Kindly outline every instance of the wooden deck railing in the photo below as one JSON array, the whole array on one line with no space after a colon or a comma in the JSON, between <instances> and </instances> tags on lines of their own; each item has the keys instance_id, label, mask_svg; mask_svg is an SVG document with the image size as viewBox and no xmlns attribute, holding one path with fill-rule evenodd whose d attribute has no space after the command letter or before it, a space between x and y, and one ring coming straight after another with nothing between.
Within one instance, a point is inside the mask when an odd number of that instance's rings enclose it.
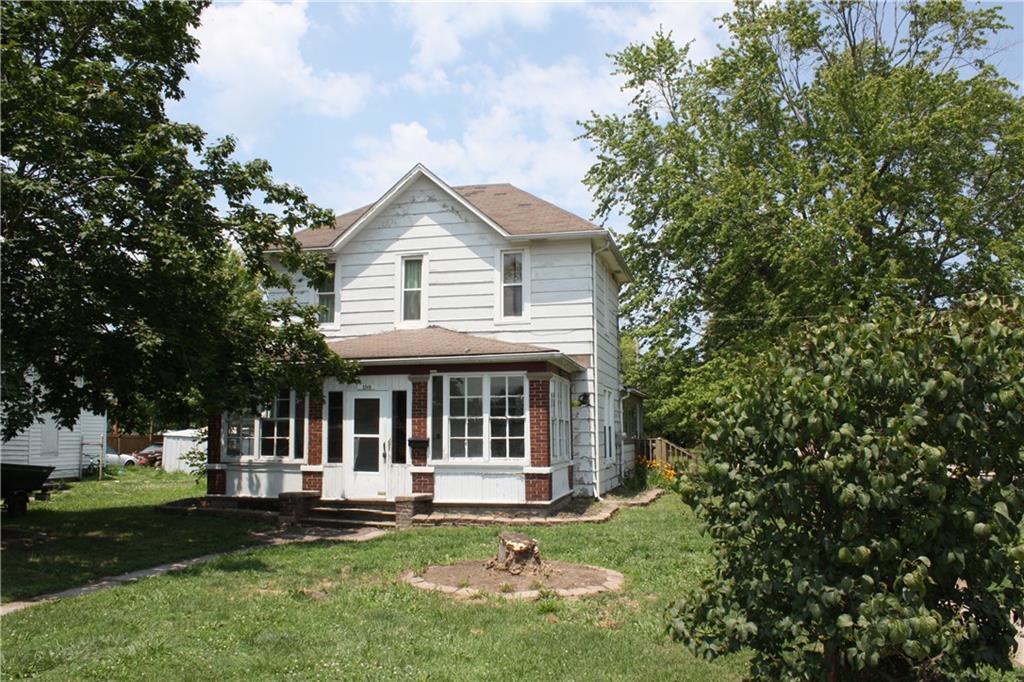
<instances>
[{"instance_id":1,"label":"wooden deck railing","mask_svg":"<svg viewBox=\"0 0 1024 682\"><path fill-rule=\"evenodd\" d=\"M696 452L678 445L664 438L659 437L637 440L638 454L650 460L666 462L678 468L685 468L694 464L698 457Z\"/></svg>"}]
</instances>

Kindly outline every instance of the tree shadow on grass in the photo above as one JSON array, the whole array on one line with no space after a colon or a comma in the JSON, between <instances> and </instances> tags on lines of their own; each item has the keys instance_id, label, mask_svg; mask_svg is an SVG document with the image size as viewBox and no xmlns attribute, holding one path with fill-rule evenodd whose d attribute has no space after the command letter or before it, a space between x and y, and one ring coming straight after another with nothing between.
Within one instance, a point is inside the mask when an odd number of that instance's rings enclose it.
<instances>
[{"instance_id":1,"label":"tree shadow on grass","mask_svg":"<svg viewBox=\"0 0 1024 682\"><path fill-rule=\"evenodd\" d=\"M252 532L267 529L265 524L250 520L164 514L156 512L152 504L85 510L61 510L38 507L19 519L3 518L3 578L0 595L3 601L25 598L85 584L101 578L219 551L227 551L258 543Z\"/></svg>"}]
</instances>

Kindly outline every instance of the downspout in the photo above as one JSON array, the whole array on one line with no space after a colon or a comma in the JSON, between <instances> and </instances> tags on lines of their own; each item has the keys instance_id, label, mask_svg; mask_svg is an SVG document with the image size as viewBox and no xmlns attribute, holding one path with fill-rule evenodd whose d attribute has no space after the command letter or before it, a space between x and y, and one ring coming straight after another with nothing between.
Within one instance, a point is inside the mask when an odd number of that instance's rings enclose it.
<instances>
[{"instance_id":1,"label":"downspout","mask_svg":"<svg viewBox=\"0 0 1024 682\"><path fill-rule=\"evenodd\" d=\"M610 244L606 245L594 252L591 263L592 269L592 299L593 303L592 310L592 360L594 373L595 389L592 402L594 413L594 423L595 429L593 441L594 468L595 474L595 499L602 500L600 488L602 460L600 454L599 441L601 436L599 394L600 390L599 377L598 346L597 290L597 260L600 254L610 249Z\"/></svg>"}]
</instances>

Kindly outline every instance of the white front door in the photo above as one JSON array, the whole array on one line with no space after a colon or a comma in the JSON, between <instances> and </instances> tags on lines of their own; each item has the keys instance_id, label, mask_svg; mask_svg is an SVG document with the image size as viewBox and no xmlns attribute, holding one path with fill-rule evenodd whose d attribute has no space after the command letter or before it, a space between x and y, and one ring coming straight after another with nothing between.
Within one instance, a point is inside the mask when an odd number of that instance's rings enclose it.
<instances>
[{"instance_id":1,"label":"white front door","mask_svg":"<svg viewBox=\"0 0 1024 682\"><path fill-rule=\"evenodd\" d=\"M386 499L388 492L388 456L390 449L390 393L381 391L352 391L346 393L346 413L352 417L345 420L345 441L348 446L346 450L345 465L347 480L345 487L345 497L349 499Z\"/></svg>"}]
</instances>

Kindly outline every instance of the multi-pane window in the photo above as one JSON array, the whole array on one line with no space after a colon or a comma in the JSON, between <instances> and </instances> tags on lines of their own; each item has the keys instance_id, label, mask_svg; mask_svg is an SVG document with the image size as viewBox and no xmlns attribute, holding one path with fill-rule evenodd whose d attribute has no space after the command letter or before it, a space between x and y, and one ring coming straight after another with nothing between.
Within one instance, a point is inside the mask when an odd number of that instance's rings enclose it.
<instances>
[{"instance_id":1,"label":"multi-pane window","mask_svg":"<svg viewBox=\"0 0 1024 682\"><path fill-rule=\"evenodd\" d=\"M417 321L422 319L423 287L423 259L419 256L414 257L407 257L402 259L402 284L401 307L403 321Z\"/></svg>"},{"instance_id":2,"label":"multi-pane window","mask_svg":"<svg viewBox=\"0 0 1024 682\"><path fill-rule=\"evenodd\" d=\"M268 407L262 412L260 420L260 457L284 457L288 455L291 426L291 409L290 390L282 389Z\"/></svg>"},{"instance_id":3,"label":"multi-pane window","mask_svg":"<svg viewBox=\"0 0 1024 682\"><path fill-rule=\"evenodd\" d=\"M249 457L253 456L254 438L254 420L253 416L231 414L226 417L225 428L225 455L232 457Z\"/></svg>"},{"instance_id":4,"label":"multi-pane window","mask_svg":"<svg viewBox=\"0 0 1024 682\"><path fill-rule=\"evenodd\" d=\"M501 257L501 316L507 318L522 317L524 305L524 254L521 250L512 252L502 252Z\"/></svg>"},{"instance_id":5,"label":"multi-pane window","mask_svg":"<svg viewBox=\"0 0 1024 682\"><path fill-rule=\"evenodd\" d=\"M484 420L483 377L451 377L449 381L449 453L452 458L480 458L484 456Z\"/></svg>"},{"instance_id":6,"label":"multi-pane window","mask_svg":"<svg viewBox=\"0 0 1024 682\"><path fill-rule=\"evenodd\" d=\"M524 378L520 376L489 376L490 390L490 457L495 458L523 458L525 454L525 417Z\"/></svg>"},{"instance_id":7,"label":"multi-pane window","mask_svg":"<svg viewBox=\"0 0 1024 682\"><path fill-rule=\"evenodd\" d=\"M225 457L291 458L299 461L306 458L308 396L282 388L258 415L227 414L224 420L223 445Z\"/></svg>"},{"instance_id":8,"label":"multi-pane window","mask_svg":"<svg viewBox=\"0 0 1024 682\"><path fill-rule=\"evenodd\" d=\"M482 459L503 461L525 458L527 454L526 395L526 379L521 375L446 377L447 396L448 456L453 459Z\"/></svg>"},{"instance_id":9,"label":"multi-pane window","mask_svg":"<svg viewBox=\"0 0 1024 682\"><path fill-rule=\"evenodd\" d=\"M562 379L552 378L549 385L549 411L550 425L549 430L551 463L569 460L571 456L570 405L570 387L568 382Z\"/></svg>"},{"instance_id":10,"label":"multi-pane window","mask_svg":"<svg viewBox=\"0 0 1024 682\"><path fill-rule=\"evenodd\" d=\"M329 275L322 281L318 284L317 291L317 301L320 308L319 315L319 323L332 323L335 321L336 301L336 290L335 267L332 262Z\"/></svg>"}]
</instances>

